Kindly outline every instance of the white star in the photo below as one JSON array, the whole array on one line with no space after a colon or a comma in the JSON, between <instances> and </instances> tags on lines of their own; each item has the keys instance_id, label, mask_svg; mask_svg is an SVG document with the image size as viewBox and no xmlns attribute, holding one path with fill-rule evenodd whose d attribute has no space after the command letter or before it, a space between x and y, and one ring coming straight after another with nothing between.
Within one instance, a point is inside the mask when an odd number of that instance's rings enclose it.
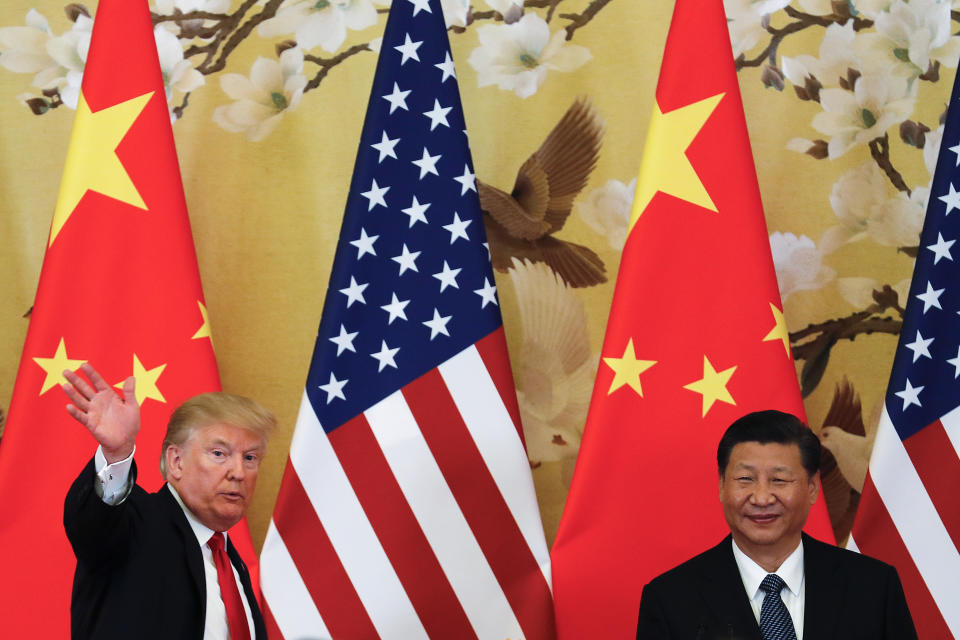
<instances>
[{"instance_id":1,"label":"white star","mask_svg":"<svg viewBox=\"0 0 960 640\"><path fill-rule=\"evenodd\" d=\"M456 78L455 67L449 52L445 52L445 60L441 63L435 64L434 66L442 71L443 75L441 80L441 84L450 77Z\"/></svg>"},{"instance_id":2,"label":"white star","mask_svg":"<svg viewBox=\"0 0 960 640\"><path fill-rule=\"evenodd\" d=\"M917 331L916 340L912 343L907 344L904 346L913 352L913 362L916 362L921 356L929 358L932 358L929 350L929 346L934 340L934 338L924 339L923 338L919 331Z\"/></svg>"},{"instance_id":3,"label":"white star","mask_svg":"<svg viewBox=\"0 0 960 640\"><path fill-rule=\"evenodd\" d=\"M420 62L417 52L417 49L422 45L422 41L412 42L408 33L406 34L404 44L393 47L402 54L401 67L407 61L411 59Z\"/></svg>"},{"instance_id":4,"label":"white star","mask_svg":"<svg viewBox=\"0 0 960 640\"><path fill-rule=\"evenodd\" d=\"M345 401L345 396L343 393L343 387L347 384L348 380L337 380L331 371L330 376L329 383L323 385L319 385L320 389L327 393L327 405L335 398L339 398Z\"/></svg>"},{"instance_id":5,"label":"white star","mask_svg":"<svg viewBox=\"0 0 960 640\"><path fill-rule=\"evenodd\" d=\"M375 179L373 179L371 189L360 194L369 200L368 211L372 210L377 204L387 207L384 197L385 193L389 191L390 187L379 187Z\"/></svg>"},{"instance_id":6,"label":"white star","mask_svg":"<svg viewBox=\"0 0 960 640\"><path fill-rule=\"evenodd\" d=\"M400 265L399 275L401 275L407 270L418 271L415 261L421 253L420 251L414 252L410 252L405 244L402 245L402 254L391 259Z\"/></svg>"},{"instance_id":7,"label":"white star","mask_svg":"<svg viewBox=\"0 0 960 640\"><path fill-rule=\"evenodd\" d=\"M428 173L439 175L436 169L436 163L441 158L440 154L431 157L426 147L424 147L422 157L420 160L412 161L412 163L420 168L420 174L419 178L422 180Z\"/></svg>"},{"instance_id":8,"label":"white star","mask_svg":"<svg viewBox=\"0 0 960 640\"><path fill-rule=\"evenodd\" d=\"M339 336L328 339L338 346L337 356L341 355L344 350L356 352L353 343L354 338L358 335L358 332L348 333L343 324L341 324Z\"/></svg>"},{"instance_id":9,"label":"white star","mask_svg":"<svg viewBox=\"0 0 960 640\"><path fill-rule=\"evenodd\" d=\"M390 139L385 130L382 133L382 137L380 142L370 146L379 152L378 163L382 162L386 157L390 157L397 159L395 148L400 139Z\"/></svg>"},{"instance_id":10,"label":"white star","mask_svg":"<svg viewBox=\"0 0 960 640\"><path fill-rule=\"evenodd\" d=\"M466 233L466 227L473 221L469 220L461 220L457 212L455 212L453 222L442 227L450 233L451 237L450 241L452 245L456 239L461 238L470 241Z\"/></svg>"},{"instance_id":11,"label":"white star","mask_svg":"<svg viewBox=\"0 0 960 640\"><path fill-rule=\"evenodd\" d=\"M409 300L399 301L395 293L393 293L391 303L381 306L381 308L389 313L388 324L391 324L398 317L404 320L407 320L404 309L409 304Z\"/></svg>"},{"instance_id":12,"label":"white star","mask_svg":"<svg viewBox=\"0 0 960 640\"><path fill-rule=\"evenodd\" d=\"M930 282L928 282L926 293L916 295L915 297L923 301L924 305L923 313L925 314L929 309L931 307L935 307L942 310L939 300L940 295L944 292L945 289L934 290Z\"/></svg>"},{"instance_id":13,"label":"white star","mask_svg":"<svg viewBox=\"0 0 960 640\"><path fill-rule=\"evenodd\" d=\"M960 144L954 146L949 148L950 151L954 152L957 156L956 162L956 166L960 167Z\"/></svg>"},{"instance_id":14,"label":"white star","mask_svg":"<svg viewBox=\"0 0 960 640\"><path fill-rule=\"evenodd\" d=\"M441 317L437 309L435 307L433 319L423 322L424 325L431 329L431 333L430 340L432 341L439 333L449 337L449 334L446 327L452 316L447 316Z\"/></svg>"},{"instance_id":15,"label":"white star","mask_svg":"<svg viewBox=\"0 0 960 640\"><path fill-rule=\"evenodd\" d=\"M918 406L922 406L918 398L919 394L924 388L925 386L913 387L908 379L904 390L895 393L895 395L903 399L903 405L902 410L906 410L911 404L915 404Z\"/></svg>"},{"instance_id":16,"label":"white star","mask_svg":"<svg viewBox=\"0 0 960 640\"><path fill-rule=\"evenodd\" d=\"M952 359L948 359L947 362L955 367L955 379L960 377L960 347L958 347L957 357Z\"/></svg>"},{"instance_id":17,"label":"white star","mask_svg":"<svg viewBox=\"0 0 960 640\"><path fill-rule=\"evenodd\" d=\"M401 211L410 217L409 227L413 227L414 224L419 221L424 223L428 223L425 213L427 209L431 206L430 203L419 203L417 197L413 195L412 204L407 208Z\"/></svg>"},{"instance_id":18,"label":"white star","mask_svg":"<svg viewBox=\"0 0 960 640\"><path fill-rule=\"evenodd\" d=\"M420 10L424 10L429 13L433 13L429 5L429 0L408 0L413 6L413 16L416 16Z\"/></svg>"},{"instance_id":19,"label":"white star","mask_svg":"<svg viewBox=\"0 0 960 640\"><path fill-rule=\"evenodd\" d=\"M442 271L432 275L440 281L440 291L443 292L447 286L459 289L456 279L462 268L450 269L446 261L444 261Z\"/></svg>"},{"instance_id":20,"label":"white star","mask_svg":"<svg viewBox=\"0 0 960 640\"><path fill-rule=\"evenodd\" d=\"M369 355L379 362L378 372L382 371L387 366L397 368L394 358L400 347L391 349L387 346L386 342L382 340L381 351Z\"/></svg>"},{"instance_id":21,"label":"white star","mask_svg":"<svg viewBox=\"0 0 960 640\"><path fill-rule=\"evenodd\" d=\"M346 288L340 289L339 291L347 296L347 307L349 308L354 302L359 301L360 303L365 304L365 300L362 292L367 288L368 284L358 284L353 276L350 277L350 285Z\"/></svg>"},{"instance_id":22,"label":"white star","mask_svg":"<svg viewBox=\"0 0 960 640\"><path fill-rule=\"evenodd\" d=\"M401 91L399 88L397 83L395 81L393 91L391 94L381 96L390 103L390 113L392 114L398 107L408 111L406 103L406 98L411 92L411 90Z\"/></svg>"},{"instance_id":23,"label":"white star","mask_svg":"<svg viewBox=\"0 0 960 640\"><path fill-rule=\"evenodd\" d=\"M358 260L366 254L377 255L373 247L374 242L380 237L378 236L368 236L363 228L361 231L361 235L359 239L350 242L351 245L355 246L358 250L357 260Z\"/></svg>"},{"instance_id":24,"label":"white star","mask_svg":"<svg viewBox=\"0 0 960 640\"><path fill-rule=\"evenodd\" d=\"M488 303L493 303L494 305L498 305L496 298L496 286L490 283L486 276L484 279L484 287L473 291L482 297L482 308L485 308Z\"/></svg>"},{"instance_id":25,"label":"white star","mask_svg":"<svg viewBox=\"0 0 960 640\"><path fill-rule=\"evenodd\" d=\"M934 264L936 265L942 257L952 261L952 256L950 252L950 249L955 242L955 240L945 241L942 234L938 233L938 242L935 244L925 247L934 252L935 253Z\"/></svg>"},{"instance_id":26,"label":"white star","mask_svg":"<svg viewBox=\"0 0 960 640\"><path fill-rule=\"evenodd\" d=\"M461 184L461 195L467 194L465 193L471 190L476 191L475 180L475 174L470 172L469 168L466 164L463 175L462 175L453 179Z\"/></svg>"},{"instance_id":27,"label":"white star","mask_svg":"<svg viewBox=\"0 0 960 640\"><path fill-rule=\"evenodd\" d=\"M429 111L422 113L431 120L430 130L433 131L438 124L442 124L449 128L449 124L446 117L453 107L441 107L438 100L435 99L434 107Z\"/></svg>"},{"instance_id":28,"label":"white star","mask_svg":"<svg viewBox=\"0 0 960 640\"><path fill-rule=\"evenodd\" d=\"M938 199L947 205L945 215L949 215L953 209L960 209L960 192L956 191L951 182L949 185L949 192L947 195L941 196Z\"/></svg>"}]
</instances>

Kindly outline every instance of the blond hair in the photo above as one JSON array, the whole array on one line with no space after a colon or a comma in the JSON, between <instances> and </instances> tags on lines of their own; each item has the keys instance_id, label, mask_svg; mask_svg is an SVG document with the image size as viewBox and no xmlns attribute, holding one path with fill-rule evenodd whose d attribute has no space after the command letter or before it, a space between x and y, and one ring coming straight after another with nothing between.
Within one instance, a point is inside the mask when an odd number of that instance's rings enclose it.
<instances>
[{"instance_id":1,"label":"blond hair","mask_svg":"<svg viewBox=\"0 0 960 640\"><path fill-rule=\"evenodd\" d=\"M171 415L161 449L160 469L163 479L167 478L166 451L171 446L182 447L196 430L216 424L226 424L248 430L260 436L265 445L269 435L276 425L276 419L271 412L247 397L221 392L212 392L197 395L181 404Z\"/></svg>"}]
</instances>

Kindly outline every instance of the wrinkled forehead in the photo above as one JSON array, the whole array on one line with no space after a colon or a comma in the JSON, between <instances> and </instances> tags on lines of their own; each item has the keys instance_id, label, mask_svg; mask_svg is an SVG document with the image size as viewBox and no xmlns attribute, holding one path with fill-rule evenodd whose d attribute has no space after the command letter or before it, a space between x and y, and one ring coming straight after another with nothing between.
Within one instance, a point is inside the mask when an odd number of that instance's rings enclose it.
<instances>
[{"instance_id":1,"label":"wrinkled forehead","mask_svg":"<svg viewBox=\"0 0 960 640\"><path fill-rule=\"evenodd\" d=\"M772 442L766 443L755 441L746 441L735 445L732 449L727 467L728 470L743 469L772 471L773 470L799 472L805 472L802 462L802 456L799 446L794 443L785 444Z\"/></svg>"},{"instance_id":2,"label":"wrinkled forehead","mask_svg":"<svg viewBox=\"0 0 960 640\"><path fill-rule=\"evenodd\" d=\"M266 445L265 436L252 429L245 426L219 422L198 425L191 428L191 432L186 442L188 446L192 444L204 447L215 446L223 446L233 449L249 450L254 449L264 449Z\"/></svg>"}]
</instances>

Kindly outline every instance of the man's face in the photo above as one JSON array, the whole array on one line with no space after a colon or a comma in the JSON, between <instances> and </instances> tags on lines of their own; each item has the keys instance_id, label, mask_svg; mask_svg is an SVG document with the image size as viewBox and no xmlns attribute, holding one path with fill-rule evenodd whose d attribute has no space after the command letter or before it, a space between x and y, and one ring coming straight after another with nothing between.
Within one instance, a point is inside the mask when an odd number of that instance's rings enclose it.
<instances>
[{"instance_id":1,"label":"man's face","mask_svg":"<svg viewBox=\"0 0 960 640\"><path fill-rule=\"evenodd\" d=\"M803 465L799 446L773 443L744 442L733 446L728 464L719 484L719 493L724 513L734 539L742 550L752 558L774 555L784 559L800 542L802 528L819 491L819 473L810 478Z\"/></svg>"},{"instance_id":2,"label":"man's face","mask_svg":"<svg viewBox=\"0 0 960 640\"><path fill-rule=\"evenodd\" d=\"M182 447L170 446L166 451L169 480L192 513L206 526L216 531L225 531L241 520L250 504L255 487L258 470L264 450L264 443L260 436L244 428L219 423L195 430Z\"/></svg>"}]
</instances>

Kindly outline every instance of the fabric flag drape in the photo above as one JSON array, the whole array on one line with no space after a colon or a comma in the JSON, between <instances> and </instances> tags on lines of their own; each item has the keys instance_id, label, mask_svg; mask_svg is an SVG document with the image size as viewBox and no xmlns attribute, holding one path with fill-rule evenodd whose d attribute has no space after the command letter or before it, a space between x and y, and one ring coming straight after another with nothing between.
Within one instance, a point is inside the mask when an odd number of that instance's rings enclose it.
<instances>
[{"instance_id":1,"label":"fabric flag drape","mask_svg":"<svg viewBox=\"0 0 960 640\"><path fill-rule=\"evenodd\" d=\"M717 543L728 532L717 497L716 445L726 426L749 411L774 408L804 416L773 266L722 3L677 0L666 46L598 374L575 472L552 554L558 634L561 639L602 638L612 640L634 638L641 590L651 578ZM811 514L808 530L820 539L833 540L822 499Z\"/></svg>"},{"instance_id":2,"label":"fabric flag drape","mask_svg":"<svg viewBox=\"0 0 960 640\"><path fill-rule=\"evenodd\" d=\"M454 67L439 0L399 0L390 8L315 349L278 499L260 558L268 627L277 638L517 639L554 638L549 559L524 445Z\"/></svg>"},{"instance_id":3,"label":"fabric flag drape","mask_svg":"<svg viewBox=\"0 0 960 640\"><path fill-rule=\"evenodd\" d=\"M960 251L956 245L960 234L960 84L955 82L948 111L902 327L864 487L848 546L894 565L898 570L920 639L960 637L960 437L960 276Z\"/></svg>"},{"instance_id":4,"label":"fabric flag drape","mask_svg":"<svg viewBox=\"0 0 960 640\"><path fill-rule=\"evenodd\" d=\"M137 441L138 481L151 491L162 484L157 463L168 416L183 399L220 387L154 37L154 31L146 0L101 0L97 12L72 133L41 274L0 451L0 547L3 551L0 610L4 638L66 638L69 634L69 605L75 561L63 528L63 503L68 487L97 448L91 435L65 413L66 397L58 387L64 369L74 370L87 360L111 383L120 383L131 374L137 377L136 394L142 408L142 427ZM245 520L229 533L252 570L257 567Z\"/></svg>"}]
</instances>

